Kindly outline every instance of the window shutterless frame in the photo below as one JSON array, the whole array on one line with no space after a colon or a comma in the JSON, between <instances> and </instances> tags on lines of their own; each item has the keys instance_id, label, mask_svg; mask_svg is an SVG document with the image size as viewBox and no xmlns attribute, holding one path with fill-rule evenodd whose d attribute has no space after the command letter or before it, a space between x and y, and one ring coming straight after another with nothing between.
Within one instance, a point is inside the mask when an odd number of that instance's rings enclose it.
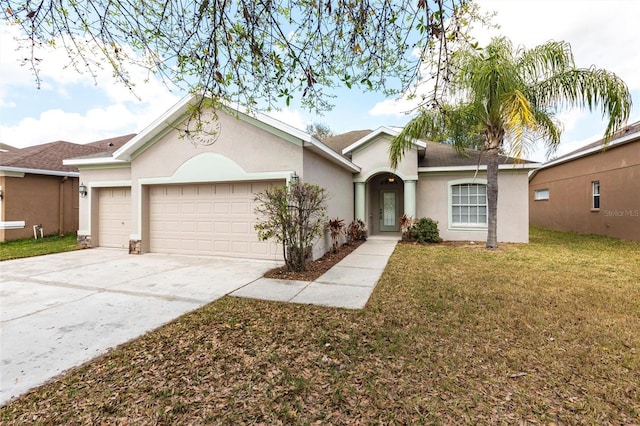
<instances>
[{"instance_id":1,"label":"window shutterless frame","mask_svg":"<svg viewBox=\"0 0 640 426\"><path fill-rule=\"evenodd\" d=\"M592 207L591 205L592 210L599 210L600 208L600 182L598 181L593 181L592 184Z\"/></svg>"},{"instance_id":2,"label":"window shutterless frame","mask_svg":"<svg viewBox=\"0 0 640 426\"><path fill-rule=\"evenodd\" d=\"M534 200L548 200L549 198L549 189L537 189L539 190L535 190L534 196Z\"/></svg>"}]
</instances>

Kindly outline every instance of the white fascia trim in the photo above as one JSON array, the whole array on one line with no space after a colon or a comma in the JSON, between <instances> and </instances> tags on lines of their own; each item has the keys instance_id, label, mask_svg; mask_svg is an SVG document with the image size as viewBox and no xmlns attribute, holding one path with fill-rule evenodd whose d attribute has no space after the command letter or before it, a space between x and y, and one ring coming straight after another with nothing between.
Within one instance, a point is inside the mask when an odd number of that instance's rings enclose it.
<instances>
[{"instance_id":1,"label":"white fascia trim","mask_svg":"<svg viewBox=\"0 0 640 426\"><path fill-rule=\"evenodd\" d=\"M55 176L78 177L80 172L73 172L57 171L40 169L36 169L16 167L2 166L0 169L0 173L5 172L23 174L34 174ZM22 176L13 176L7 175L10 177L24 177Z\"/></svg>"},{"instance_id":2,"label":"white fascia trim","mask_svg":"<svg viewBox=\"0 0 640 426\"><path fill-rule=\"evenodd\" d=\"M386 127L382 126L355 142L348 146L342 150L342 154L345 155L350 152L365 144L374 139L381 134L386 134L393 137L397 136L400 133L396 130ZM414 140L412 144L420 148L426 148L426 143L418 140Z\"/></svg>"},{"instance_id":3,"label":"white fascia trim","mask_svg":"<svg viewBox=\"0 0 640 426\"><path fill-rule=\"evenodd\" d=\"M0 166L0 177L22 178L23 178L25 174L24 172L19 172L3 170Z\"/></svg>"},{"instance_id":4,"label":"white fascia trim","mask_svg":"<svg viewBox=\"0 0 640 426\"><path fill-rule=\"evenodd\" d=\"M191 101L196 99L197 95L187 95L144 129L112 154L113 158L122 161L130 161L135 152L154 137L163 132L176 121L187 112L187 108Z\"/></svg>"},{"instance_id":5,"label":"white fascia trim","mask_svg":"<svg viewBox=\"0 0 640 426\"><path fill-rule=\"evenodd\" d=\"M113 153L113 158L122 161L130 161L133 154L151 140L162 134L169 127L182 118L188 111L188 106L197 102L202 95L188 95L144 129L137 135L119 149ZM223 101L222 105L238 114L244 120L252 118L265 125L291 136L295 140L302 140L302 145L309 144L333 161L357 173L360 169L352 163L337 154L307 133L280 121L263 113L250 111L236 103Z\"/></svg>"},{"instance_id":6,"label":"white fascia trim","mask_svg":"<svg viewBox=\"0 0 640 426\"><path fill-rule=\"evenodd\" d=\"M359 173L362 169L344 157L342 157L322 143L318 141L313 138L303 145L317 152L322 156L331 160L346 168L354 173Z\"/></svg>"},{"instance_id":7,"label":"white fascia trim","mask_svg":"<svg viewBox=\"0 0 640 426\"><path fill-rule=\"evenodd\" d=\"M15 229L23 229L25 226L25 221L0 221L0 229L6 230Z\"/></svg>"},{"instance_id":8,"label":"white fascia trim","mask_svg":"<svg viewBox=\"0 0 640 426\"><path fill-rule=\"evenodd\" d=\"M484 171L488 170L486 165L481 165L479 166L453 166L431 167L418 167L418 173L438 172L447 172L470 171L474 171L479 170ZM525 163L521 164L501 164L498 166L499 170L530 170L537 169L542 165L539 163Z\"/></svg>"},{"instance_id":9,"label":"white fascia trim","mask_svg":"<svg viewBox=\"0 0 640 426\"><path fill-rule=\"evenodd\" d=\"M419 179L418 175L411 175L405 174L396 169L394 169L388 166L383 166L385 167L380 167L369 170L366 174L362 176L354 177L353 182L356 183L365 183L372 177L377 174L382 173L391 173L399 177L404 181L416 181Z\"/></svg>"},{"instance_id":10,"label":"white fascia trim","mask_svg":"<svg viewBox=\"0 0 640 426\"><path fill-rule=\"evenodd\" d=\"M615 140L611 141L605 146L601 144L584 151L577 152L572 155L558 159L549 161L549 162L541 164L540 169L544 169L550 167L560 164L582 157L596 153L603 150L603 148L607 150L618 145L623 144L631 140L636 138L640 138L640 131L638 131L625 136Z\"/></svg>"},{"instance_id":11,"label":"white fascia trim","mask_svg":"<svg viewBox=\"0 0 640 426\"><path fill-rule=\"evenodd\" d=\"M224 102L223 105L230 109L240 114L254 118L263 123L303 141L304 142L310 142L314 138L309 134L299 129L289 125L279 120L260 112L255 111L255 112L243 107L239 104L234 102Z\"/></svg>"},{"instance_id":12,"label":"white fascia trim","mask_svg":"<svg viewBox=\"0 0 640 426\"><path fill-rule=\"evenodd\" d=\"M114 181L90 181L88 185L90 189L91 188L95 188L116 187L131 187L132 181L130 180L118 180Z\"/></svg>"},{"instance_id":13,"label":"white fascia trim","mask_svg":"<svg viewBox=\"0 0 640 426\"><path fill-rule=\"evenodd\" d=\"M129 164L127 161L119 160L112 157L100 157L98 158L85 158L67 159L63 160L63 165L68 165L80 167L83 166L88 165L92 166L97 165L120 165L125 166Z\"/></svg>"},{"instance_id":14,"label":"white fascia trim","mask_svg":"<svg viewBox=\"0 0 640 426\"><path fill-rule=\"evenodd\" d=\"M257 112L246 113L241 111L242 107L235 103L228 103L224 105L232 109L239 114L253 118L261 123L276 129L292 137L301 141L304 147L309 147L324 157L346 168L355 173L359 172L360 168L325 145L311 135L301 130L280 121L263 113Z\"/></svg>"},{"instance_id":15,"label":"white fascia trim","mask_svg":"<svg viewBox=\"0 0 640 426\"><path fill-rule=\"evenodd\" d=\"M303 146L310 145L332 161L354 172L358 172L359 168L330 149L305 132L280 121L263 113L251 111L234 102L223 102L222 105L236 113L243 120L253 119L271 128L279 131L289 136L294 140L301 141ZM130 160L132 155L149 141L165 132L167 127L178 121L187 113L189 105L196 103L202 95L188 95L155 121L113 154L114 158L121 160Z\"/></svg>"}]
</instances>

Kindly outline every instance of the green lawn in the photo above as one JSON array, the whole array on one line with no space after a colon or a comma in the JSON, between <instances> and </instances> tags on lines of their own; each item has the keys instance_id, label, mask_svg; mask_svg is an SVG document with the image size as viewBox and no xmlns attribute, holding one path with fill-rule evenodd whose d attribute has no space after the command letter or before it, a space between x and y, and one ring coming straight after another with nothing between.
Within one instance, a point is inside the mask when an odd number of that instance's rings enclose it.
<instances>
[{"instance_id":1,"label":"green lawn","mask_svg":"<svg viewBox=\"0 0 640 426\"><path fill-rule=\"evenodd\" d=\"M76 250L83 247L77 245L76 235L67 235L65 236L49 236L37 239L29 238L20 240L10 241L0 243L0 261L34 256Z\"/></svg>"},{"instance_id":2,"label":"green lawn","mask_svg":"<svg viewBox=\"0 0 640 426\"><path fill-rule=\"evenodd\" d=\"M506 245L489 252L480 245L399 245L365 310L354 311L225 297L119 348L0 409L2 424L243 424L561 424L638 424L640 417L640 244L604 238L532 229L529 245Z\"/></svg>"}]
</instances>

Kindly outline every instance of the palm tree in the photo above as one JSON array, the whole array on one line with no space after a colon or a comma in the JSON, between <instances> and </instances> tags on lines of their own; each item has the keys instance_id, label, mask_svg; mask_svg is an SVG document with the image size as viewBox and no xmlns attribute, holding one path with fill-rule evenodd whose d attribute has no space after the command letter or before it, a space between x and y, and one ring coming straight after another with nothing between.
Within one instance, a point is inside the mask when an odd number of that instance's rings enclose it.
<instances>
[{"instance_id":1,"label":"palm tree","mask_svg":"<svg viewBox=\"0 0 640 426\"><path fill-rule=\"evenodd\" d=\"M604 138L605 142L626 123L631 110L631 98L626 84L612 72L594 68L576 68L569 43L552 41L531 49L519 48L515 50L508 38L493 38L484 50L462 50L453 55L451 64L455 69L449 89L454 101L430 110L422 110L392 141L390 152L391 165L395 168L413 140L421 138L450 143L460 150L478 143L481 139L487 162L487 187L488 221L487 248L497 248L498 155L500 151L510 147L510 154L518 159L538 140L545 141L549 153L554 152L560 142L561 126L554 117L559 108L580 107L592 110L599 105L604 116L609 118Z\"/></svg>"}]
</instances>

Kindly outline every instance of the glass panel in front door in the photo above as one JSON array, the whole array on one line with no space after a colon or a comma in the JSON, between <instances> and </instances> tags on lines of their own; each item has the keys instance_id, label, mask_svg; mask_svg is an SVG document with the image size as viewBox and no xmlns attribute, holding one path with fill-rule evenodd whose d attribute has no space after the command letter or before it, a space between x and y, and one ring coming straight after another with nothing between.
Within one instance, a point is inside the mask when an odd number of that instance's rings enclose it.
<instances>
[{"instance_id":1,"label":"glass panel in front door","mask_svg":"<svg viewBox=\"0 0 640 426\"><path fill-rule=\"evenodd\" d=\"M381 226L381 231L395 231L396 225L396 192L382 192L382 203Z\"/></svg>"}]
</instances>

